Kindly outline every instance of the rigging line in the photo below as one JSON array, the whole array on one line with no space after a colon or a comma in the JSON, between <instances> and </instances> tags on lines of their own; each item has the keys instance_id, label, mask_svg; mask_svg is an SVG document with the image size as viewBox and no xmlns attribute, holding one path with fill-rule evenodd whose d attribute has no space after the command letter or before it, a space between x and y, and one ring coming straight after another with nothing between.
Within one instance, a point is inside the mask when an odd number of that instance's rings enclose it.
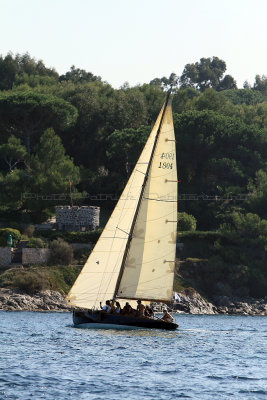
<instances>
[{"instance_id":1,"label":"rigging line","mask_svg":"<svg viewBox=\"0 0 267 400\"><path fill-rule=\"evenodd\" d=\"M162 134L170 132L172 132L172 128L170 129L165 129L161 131Z\"/></svg>"},{"instance_id":2,"label":"rigging line","mask_svg":"<svg viewBox=\"0 0 267 400\"><path fill-rule=\"evenodd\" d=\"M166 275L159 275L158 277L148 280L140 282L138 282L138 286L140 285L145 285L145 284L153 282L157 280L163 280L163 278L166 278ZM148 288L144 289L147 291L145 292L153 291L158 289L165 288L165 286L158 286L150 289ZM127 285L127 289L128 288L138 287L137 286L136 284L129 285L131 284ZM174 271L168 274L168 275L175 272Z\"/></svg>"},{"instance_id":3,"label":"rigging line","mask_svg":"<svg viewBox=\"0 0 267 400\"><path fill-rule=\"evenodd\" d=\"M123 230L117 226L116 225L116 229L117 229L123 232L129 236L129 233Z\"/></svg>"},{"instance_id":4,"label":"rigging line","mask_svg":"<svg viewBox=\"0 0 267 400\"><path fill-rule=\"evenodd\" d=\"M161 202L174 202L174 203L178 201L176 200L163 200L150 198L144 197L144 199L149 200L151 200Z\"/></svg>"},{"instance_id":5,"label":"rigging line","mask_svg":"<svg viewBox=\"0 0 267 400\"><path fill-rule=\"evenodd\" d=\"M104 237L101 239L123 239L124 240L128 238L123 237L125 238L121 237Z\"/></svg>"},{"instance_id":6,"label":"rigging line","mask_svg":"<svg viewBox=\"0 0 267 400\"><path fill-rule=\"evenodd\" d=\"M165 174L155 175L151 176L152 179L161 178L165 177L166 176L170 175L170 171L172 170L166 168L165 170L166 172Z\"/></svg>"},{"instance_id":7,"label":"rigging line","mask_svg":"<svg viewBox=\"0 0 267 400\"><path fill-rule=\"evenodd\" d=\"M173 255L173 251L168 251L168 252L163 255L162 255L159 257L152 259L151 259L145 262L143 260L142 263L136 264L134 265L138 266L148 264L156 261L159 260L165 259L166 257L170 255L170 257L172 253Z\"/></svg>"},{"instance_id":8,"label":"rigging line","mask_svg":"<svg viewBox=\"0 0 267 400\"><path fill-rule=\"evenodd\" d=\"M138 172L145 175L146 177L146 173L142 172L143 171L135 170Z\"/></svg>"},{"instance_id":9,"label":"rigging line","mask_svg":"<svg viewBox=\"0 0 267 400\"><path fill-rule=\"evenodd\" d=\"M173 210L167 214L159 216L159 217L151 219L145 219L140 221L141 223L152 222L168 217L168 216L173 214Z\"/></svg>"}]
</instances>

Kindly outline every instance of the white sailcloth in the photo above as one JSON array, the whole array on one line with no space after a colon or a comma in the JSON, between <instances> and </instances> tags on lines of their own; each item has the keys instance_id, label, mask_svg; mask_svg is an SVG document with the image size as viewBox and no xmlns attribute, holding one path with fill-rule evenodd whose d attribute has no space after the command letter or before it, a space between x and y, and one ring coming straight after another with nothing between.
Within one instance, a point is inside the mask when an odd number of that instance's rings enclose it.
<instances>
[{"instance_id":1,"label":"white sailcloth","mask_svg":"<svg viewBox=\"0 0 267 400\"><path fill-rule=\"evenodd\" d=\"M129 232L130 231L147 170L153 147L163 111L162 108L145 146L124 190L107 224L81 272L69 293L66 299L68 303L74 306L84 308L92 308L98 306L100 302L113 298L121 267Z\"/></svg>"},{"instance_id":2,"label":"white sailcloth","mask_svg":"<svg viewBox=\"0 0 267 400\"><path fill-rule=\"evenodd\" d=\"M117 296L121 298L157 300L170 300L172 296L175 260L177 221L177 177L175 143L171 106L170 101L165 111L151 166L142 199L134 229L132 238L126 260L123 274Z\"/></svg>"}]
</instances>

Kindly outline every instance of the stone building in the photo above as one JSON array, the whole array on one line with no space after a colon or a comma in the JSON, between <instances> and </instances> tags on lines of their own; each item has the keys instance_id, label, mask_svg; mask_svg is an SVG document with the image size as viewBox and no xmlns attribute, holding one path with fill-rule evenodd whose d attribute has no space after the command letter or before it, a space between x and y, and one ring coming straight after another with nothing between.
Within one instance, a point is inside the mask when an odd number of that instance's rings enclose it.
<instances>
[{"instance_id":1,"label":"stone building","mask_svg":"<svg viewBox=\"0 0 267 400\"><path fill-rule=\"evenodd\" d=\"M56 225L59 230L76 231L82 231L93 230L98 229L99 225L100 207L92 206L57 206L56 209Z\"/></svg>"}]
</instances>

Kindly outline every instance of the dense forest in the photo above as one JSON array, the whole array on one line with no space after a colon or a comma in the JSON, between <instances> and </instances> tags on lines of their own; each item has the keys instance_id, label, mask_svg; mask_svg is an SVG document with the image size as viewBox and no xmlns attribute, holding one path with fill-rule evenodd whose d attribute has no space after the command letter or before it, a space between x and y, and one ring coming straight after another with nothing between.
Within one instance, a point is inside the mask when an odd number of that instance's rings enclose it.
<instances>
[{"instance_id":1,"label":"dense forest","mask_svg":"<svg viewBox=\"0 0 267 400\"><path fill-rule=\"evenodd\" d=\"M148 83L131 87L126 82L120 89L115 89L100 77L74 66L62 76L28 54L8 55L0 57L0 220L3 226L15 227L19 223L34 223L43 221L53 214L55 205L70 204L69 191L71 182L74 204L98 205L109 214L128 178L165 98L166 92L172 86L172 95L179 178L179 210L192 226L183 230L195 229L209 233L214 233L212 245L216 250L217 264L221 265L222 276L230 264L240 279L252 279L263 282L255 290L262 295L267 292L266 258L261 256L267 249L267 76L256 75L253 85L245 82L242 89L238 89L234 78L226 73L226 63L217 57L203 58L199 61L185 66L180 76L173 72L169 77L155 78ZM234 248L239 244L239 257ZM249 249L255 249L252 257Z\"/></svg>"}]
</instances>

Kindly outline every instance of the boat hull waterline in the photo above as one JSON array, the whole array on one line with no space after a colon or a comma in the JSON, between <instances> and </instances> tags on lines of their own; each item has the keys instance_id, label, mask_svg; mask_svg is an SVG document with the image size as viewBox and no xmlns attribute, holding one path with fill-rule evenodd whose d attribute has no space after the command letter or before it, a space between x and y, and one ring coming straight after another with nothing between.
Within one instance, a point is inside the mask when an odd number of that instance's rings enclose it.
<instances>
[{"instance_id":1,"label":"boat hull waterline","mask_svg":"<svg viewBox=\"0 0 267 400\"><path fill-rule=\"evenodd\" d=\"M103 313L99 319L99 312L77 311L73 311L73 319L74 325L82 328L101 329L127 329L146 328L155 329L174 330L178 328L178 324L171 322L167 322L160 319L156 319L141 317L137 317Z\"/></svg>"}]
</instances>

